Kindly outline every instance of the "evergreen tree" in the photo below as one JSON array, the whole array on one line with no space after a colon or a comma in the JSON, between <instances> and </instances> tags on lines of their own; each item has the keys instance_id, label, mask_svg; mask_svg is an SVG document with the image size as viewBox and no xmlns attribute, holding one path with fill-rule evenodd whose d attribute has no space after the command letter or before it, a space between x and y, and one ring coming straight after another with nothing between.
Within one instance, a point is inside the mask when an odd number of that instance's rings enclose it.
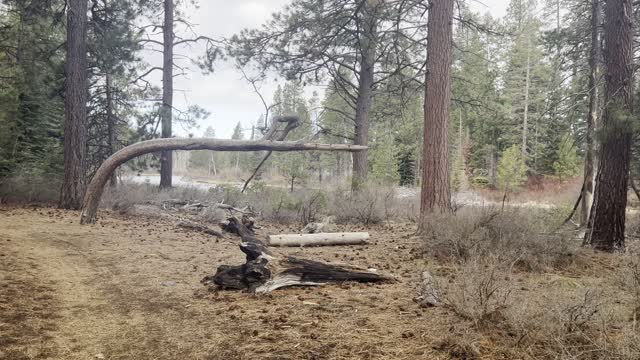
<instances>
[{"instance_id":1,"label":"evergreen tree","mask_svg":"<svg viewBox=\"0 0 640 360\"><path fill-rule=\"evenodd\" d=\"M503 151L500 158L497 169L496 184L498 188L506 193L516 191L527 179L527 167L519 145L513 145L504 151Z\"/></svg>"},{"instance_id":2,"label":"evergreen tree","mask_svg":"<svg viewBox=\"0 0 640 360\"><path fill-rule=\"evenodd\" d=\"M569 134L565 134L562 138L560 146L557 151L556 160L553 164L555 174L561 181L568 178L576 176L579 172L580 168L580 159L578 155L572 138Z\"/></svg>"}]
</instances>

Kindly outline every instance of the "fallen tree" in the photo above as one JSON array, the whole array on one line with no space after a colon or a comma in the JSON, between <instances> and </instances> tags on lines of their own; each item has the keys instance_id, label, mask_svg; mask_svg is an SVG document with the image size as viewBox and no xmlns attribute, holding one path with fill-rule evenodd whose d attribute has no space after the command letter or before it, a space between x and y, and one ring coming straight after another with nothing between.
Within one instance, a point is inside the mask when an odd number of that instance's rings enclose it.
<instances>
[{"instance_id":1,"label":"fallen tree","mask_svg":"<svg viewBox=\"0 0 640 360\"><path fill-rule=\"evenodd\" d=\"M241 265L220 265L215 274L202 279L202 283L208 286L236 290L247 290L258 294L267 293L280 288L290 286L310 286L349 281L364 282L376 282L395 281L392 277L380 274L364 269L351 266L330 264L311 260L283 256L270 251L264 242L260 240L236 218L230 218L226 229L232 230L242 238L240 249L246 256L246 262Z\"/></svg>"},{"instance_id":2,"label":"fallen tree","mask_svg":"<svg viewBox=\"0 0 640 360\"><path fill-rule=\"evenodd\" d=\"M349 232L347 233L324 233L302 234L289 234L269 235L267 239L269 246L318 246L341 245L350 245L367 244L367 240L369 239L369 232Z\"/></svg>"},{"instance_id":3,"label":"fallen tree","mask_svg":"<svg viewBox=\"0 0 640 360\"><path fill-rule=\"evenodd\" d=\"M81 217L81 224L95 223L97 211L105 185L113 173L119 166L136 157L154 152L174 150L205 150L228 151L276 151L280 152L303 151L346 151L351 152L367 150L366 146L338 144L325 144L272 141L228 140L205 138L189 138L183 139L171 138L169 139L157 139L140 142L126 147L118 151L105 160L96 172L87 188L84 198Z\"/></svg>"}]
</instances>

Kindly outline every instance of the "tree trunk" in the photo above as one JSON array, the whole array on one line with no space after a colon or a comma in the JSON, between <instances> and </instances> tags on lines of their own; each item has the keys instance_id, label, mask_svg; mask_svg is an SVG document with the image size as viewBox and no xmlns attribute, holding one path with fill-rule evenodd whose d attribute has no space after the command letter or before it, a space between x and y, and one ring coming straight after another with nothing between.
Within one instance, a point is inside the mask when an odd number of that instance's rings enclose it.
<instances>
[{"instance_id":1,"label":"tree trunk","mask_svg":"<svg viewBox=\"0 0 640 360\"><path fill-rule=\"evenodd\" d=\"M87 29L87 0L69 0L67 16L67 39L65 95L64 155L64 176L59 207L67 209L79 209L85 189L85 176L87 104L87 94L88 90L87 77L87 47L86 43Z\"/></svg>"},{"instance_id":2,"label":"tree trunk","mask_svg":"<svg viewBox=\"0 0 640 360\"><path fill-rule=\"evenodd\" d=\"M107 147L108 145L109 156L115 153L116 149L116 120L114 115L112 89L112 79L111 74L107 73L106 76L106 100L107 102L106 107L108 140ZM115 170L110 179L110 186L117 186L117 178Z\"/></svg>"},{"instance_id":3,"label":"tree trunk","mask_svg":"<svg viewBox=\"0 0 640 360\"><path fill-rule=\"evenodd\" d=\"M601 4L601 0L592 0L591 29L591 45L589 63L590 67L589 88L589 111L587 119L587 126L585 138L586 146L585 156L583 193L581 207L580 225L586 228L589 215L589 211L593 201L595 167L597 162L595 148L594 133L598 126L599 112L599 99L600 95L598 82L600 75L601 53L600 33L601 13L602 9Z\"/></svg>"},{"instance_id":4,"label":"tree trunk","mask_svg":"<svg viewBox=\"0 0 640 360\"><path fill-rule=\"evenodd\" d=\"M422 161L423 165L421 191L421 216L424 217L435 210L448 212L451 208L450 198L448 141L451 88L452 38L453 0L441 0L439 1L431 1L427 29L428 33L427 44L427 66L424 114L424 141Z\"/></svg>"},{"instance_id":5,"label":"tree trunk","mask_svg":"<svg viewBox=\"0 0 640 360\"><path fill-rule=\"evenodd\" d=\"M194 138L180 139L173 138L169 139L157 139L140 142L121 149L111 156L99 167L89 185L85 195L82 210L81 223L94 223L96 219L96 213L104 187L115 169L127 161L139 156L160 151L189 150L244 151L279 151L283 152L292 151L365 151L368 147L352 145L332 144L309 144L293 142L265 141L225 140L207 138Z\"/></svg>"},{"instance_id":6,"label":"tree trunk","mask_svg":"<svg viewBox=\"0 0 640 360\"><path fill-rule=\"evenodd\" d=\"M606 66L605 105L602 121L603 125L600 162L598 166L594 198L584 243L596 249L609 252L625 250L625 220L632 134L632 129L633 53L633 33L631 0L608 0L605 9L605 62Z\"/></svg>"},{"instance_id":7,"label":"tree trunk","mask_svg":"<svg viewBox=\"0 0 640 360\"><path fill-rule=\"evenodd\" d=\"M173 0L164 0L163 46L163 71L162 84L163 88L162 103L162 107L160 112L162 128L162 138L172 138L172 132L173 89L173 53L174 35L173 31L174 21L174 7ZM160 188L167 188L172 186L172 155L171 151L162 151L160 158Z\"/></svg>"},{"instance_id":8,"label":"tree trunk","mask_svg":"<svg viewBox=\"0 0 640 360\"><path fill-rule=\"evenodd\" d=\"M369 117L372 104L377 38L377 23L376 6L370 1L366 1L364 6L362 7L363 29L360 35L360 40L361 62L359 71L358 94L356 103L354 144L367 146L368 141L369 125ZM366 182L368 170L368 152L365 151L361 152L353 153L353 166L352 189L357 190Z\"/></svg>"},{"instance_id":9,"label":"tree trunk","mask_svg":"<svg viewBox=\"0 0 640 360\"><path fill-rule=\"evenodd\" d=\"M525 80L525 97L523 118L522 141L522 150L521 148L522 155L525 160L527 159L527 147L528 125L529 98L530 78L530 39L529 34L526 34L527 38L527 58Z\"/></svg>"}]
</instances>

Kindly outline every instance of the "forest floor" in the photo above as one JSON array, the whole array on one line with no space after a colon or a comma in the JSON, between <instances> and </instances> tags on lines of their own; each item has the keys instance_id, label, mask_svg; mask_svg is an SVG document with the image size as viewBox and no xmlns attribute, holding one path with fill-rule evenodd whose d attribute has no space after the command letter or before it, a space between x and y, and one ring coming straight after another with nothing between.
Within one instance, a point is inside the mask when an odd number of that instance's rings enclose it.
<instances>
[{"instance_id":1,"label":"forest floor","mask_svg":"<svg viewBox=\"0 0 640 360\"><path fill-rule=\"evenodd\" d=\"M398 359L499 358L510 358L499 350L495 336L467 335L471 325L446 307L422 308L413 299L421 271L426 268L436 269L436 273L447 274L447 265L421 255L421 241L413 235L416 227L404 224L342 227L349 231L365 230L371 232L372 244L361 246L313 248L292 248L277 250L295 256L375 268L398 277L397 283L371 285L348 284L278 290L269 295L257 297L241 292L226 291L210 292L199 283L201 278L214 272L219 264L243 264L244 256L238 249L239 238L231 236L221 239L178 229L168 219L154 219L103 212L97 225L80 226L78 212L38 207L5 207L0 207L0 359ZM606 283L613 275L612 257L605 255L597 259L598 268L588 269L574 267L574 273L522 275L517 281L525 297L546 286L561 291L589 284ZM473 357L451 344L451 337L473 337ZM264 224L258 234L296 232L299 228Z\"/></svg>"}]
</instances>

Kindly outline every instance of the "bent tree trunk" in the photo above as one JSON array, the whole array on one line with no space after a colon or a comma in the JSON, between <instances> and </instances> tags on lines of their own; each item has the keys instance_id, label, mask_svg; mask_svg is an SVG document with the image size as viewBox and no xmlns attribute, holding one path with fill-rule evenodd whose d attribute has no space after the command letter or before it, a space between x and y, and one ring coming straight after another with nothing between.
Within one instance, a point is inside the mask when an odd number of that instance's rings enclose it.
<instances>
[{"instance_id":1,"label":"bent tree trunk","mask_svg":"<svg viewBox=\"0 0 640 360\"><path fill-rule=\"evenodd\" d=\"M82 207L81 224L95 223L97 210L105 184L118 166L136 157L150 153L161 151L188 150L246 151L278 151L282 152L297 151L364 151L368 148L364 146L333 144L323 144L269 141L231 140L225 140L206 138L199 138L180 139L173 138L169 139L158 139L145 141L128 146L120 150L108 158L97 170L87 189Z\"/></svg>"},{"instance_id":2,"label":"bent tree trunk","mask_svg":"<svg viewBox=\"0 0 640 360\"><path fill-rule=\"evenodd\" d=\"M605 251L623 251L625 246L625 221L631 150L632 134L633 63L633 15L631 0L608 0L605 9L605 62L606 66L605 107L602 119L602 127L600 161L597 172L594 198L584 243L595 249Z\"/></svg>"},{"instance_id":3,"label":"bent tree trunk","mask_svg":"<svg viewBox=\"0 0 640 360\"><path fill-rule=\"evenodd\" d=\"M264 242L260 240L236 218L230 218L226 229L240 235L242 239L240 250L246 254L246 263L241 265L220 265L215 274L202 279L202 283L208 286L216 286L223 289L246 290L259 294L264 294L283 287L292 286L309 286L348 281L367 282L376 282L393 281L393 278L360 268L350 266L330 264L316 261L283 256L272 252L268 249Z\"/></svg>"}]
</instances>

